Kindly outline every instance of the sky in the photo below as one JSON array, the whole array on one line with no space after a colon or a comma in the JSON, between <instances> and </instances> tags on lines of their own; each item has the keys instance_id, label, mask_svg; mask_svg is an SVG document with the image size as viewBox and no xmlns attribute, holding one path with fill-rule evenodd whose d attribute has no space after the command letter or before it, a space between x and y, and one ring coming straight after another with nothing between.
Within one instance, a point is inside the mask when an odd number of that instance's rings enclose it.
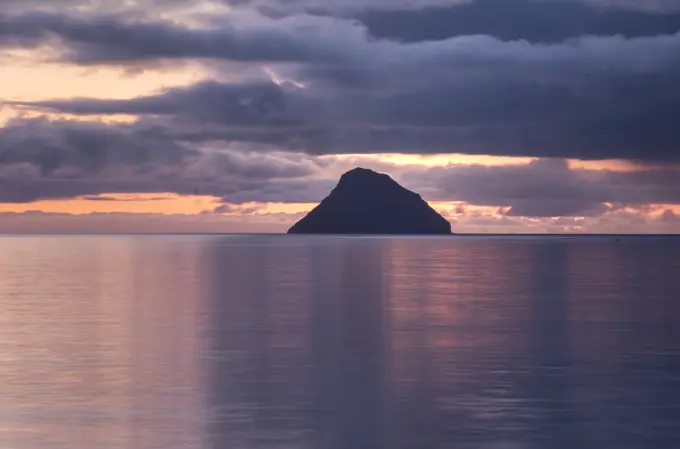
<instances>
[{"instance_id":1,"label":"sky","mask_svg":"<svg viewBox=\"0 0 680 449\"><path fill-rule=\"evenodd\" d=\"M451 222L454 233L680 233L680 31L680 1L669 0L0 0L0 232L283 232L330 192L342 173L359 165L385 173L418 193Z\"/></svg>"}]
</instances>

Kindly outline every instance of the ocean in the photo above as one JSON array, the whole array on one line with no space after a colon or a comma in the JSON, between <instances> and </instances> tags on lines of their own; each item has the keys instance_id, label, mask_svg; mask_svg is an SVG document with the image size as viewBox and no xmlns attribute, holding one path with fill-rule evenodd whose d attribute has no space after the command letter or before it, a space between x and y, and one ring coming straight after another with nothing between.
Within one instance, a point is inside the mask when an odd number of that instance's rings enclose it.
<instances>
[{"instance_id":1,"label":"ocean","mask_svg":"<svg viewBox=\"0 0 680 449\"><path fill-rule=\"evenodd\" d=\"M112 236L0 236L0 449L284 449L676 449L680 447L680 237L568 236L337 237L228 235Z\"/></svg>"}]
</instances>

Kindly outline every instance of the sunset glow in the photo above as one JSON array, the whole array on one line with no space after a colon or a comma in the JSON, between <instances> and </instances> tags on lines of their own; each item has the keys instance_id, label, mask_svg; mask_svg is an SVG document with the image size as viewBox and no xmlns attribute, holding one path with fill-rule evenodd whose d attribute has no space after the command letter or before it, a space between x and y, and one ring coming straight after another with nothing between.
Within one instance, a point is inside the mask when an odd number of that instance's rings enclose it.
<instances>
[{"instance_id":1,"label":"sunset glow","mask_svg":"<svg viewBox=\"0 0 680 449\"><path fill-rule=\"evenodd\" d=\"M680 172L673 132L665 127L674 106L654 105L670 94L656 92L677 73L661 62L671 60L680 37L661 32L613 38L599 33L585 40L542 40L537 35L510 39L483 27L474 35L451 34L431 42L424 38L393 36L360 14L348 20L359 6L352 3L334 19L306 14L294 4L272 5L276 18L259 13L269 0L248 5L210 0L160 5L142 0L96 5L88 0L68 0L63 11L48 2L10 2L1 18L9 34L0 40L0 182L0 231L16 228L17 215L35 213L69 215L74 221L92 214L124 214L132 232L135 218L159 217L206 220L206 216L243 220L243 225L277 216L274 228L282 231L326 196L342 173L358 165L382 172L423 196L461 232L521 231L560 232L679 232ZM620 99L608 76L641 93L638 107ZM33 24L31 12L43 13L43 22ZM653 83L636 72L641 67L655 79ZM475 7L473 2L459 6L462 12ZM240 47L229 43L237 35Z\"/></svg>"}]
</instances>

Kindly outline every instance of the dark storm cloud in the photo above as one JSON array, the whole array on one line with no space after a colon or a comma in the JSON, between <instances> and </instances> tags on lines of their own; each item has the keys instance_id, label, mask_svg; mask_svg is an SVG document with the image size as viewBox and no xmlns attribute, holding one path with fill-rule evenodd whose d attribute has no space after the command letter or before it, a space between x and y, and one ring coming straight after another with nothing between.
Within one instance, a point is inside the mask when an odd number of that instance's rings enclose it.
<instances>
[{"instance_id":1,"label":"dark storm cloud","mask_svg":"<svg viewBox=\"0 0 680 449\"><path fill-rule=\"evenodd\" d=\"M460 36L436 42L414 43L407 45L388 40L371 38L366 28L356 21L324 16L301 15L272 19L252 14L231 14L218 26L210 28L188 28L166 21L130 21L117 16L75 17L59 14L34 13L15 16L0 15L0 44L7 46L19 45L34 46L58 38L65 49L65 57L84 64L140 62L162 59L181 59L204 58L231 61L282 63L308 63L336 65L345 70L383 73L388 70L418 69L422 74L429 70L470 69L494 68L492 64L553 64L559 69L575 62L579 69L613 68L617 65L645 61L650 64L650 58L667 55L668 45L664 40L632 40L628 43L618 35L609 39L582 39L556 46L534 46L523 40L508 42L481 35ZM637 49L651 51L649 55L634 54ZM665 34L658 31L655 36Z\"/></svg>"},{"instance_id":2,"label":"dark storm cloud","mask_svg":"<svg viewBox=\"0 0 680 449\"><path fill-rule=\"evenodd\" d=\"M337 179L330 179L290 179L283 183L273 183L262 186L256 190L244 190L225 196L222 200L232 203L239 204L251 202L264 202L287 203L293 202L302 203L315 203L319 202L330 192L337 182Z\"/></svg>"},{"instance_id":3,"label":"dark storm cloud","mask_svg":"<svg viewBox=\"0 0 680 449\"><path fill-rule=\"evenodd\" d=\"M33 48L57 38L66 49L64 57L73 62L85 64L108 63L121 63L159 59L205 58L252 62L264 61L269 62L337 61L347 59L351 53L347 49L353 42L344 42L332 34L340 32L346 40L354 33L354 39L361 38L362 31L348 23L331 18L304 16L289 17L278 20L256 20L246 24L247 17L240 16L220 21L220 28L198 29L185 28L170 22L139 20L124 20L120 15L80 17L65 14L36 12L17 15L9 15L0 13L0 46Z\"/></svg>"},{"instance_id":4,"label":"dark storm cloud","mask_svg":"<svg viewBox=\"0 0 680 449\"><path fill-rule=\"evenodd\" d=\"M8 103L17 106L25 106L45 108L67 113L88 115L95 114L118 114L179 116L197 121L215 121L237 125L276 125L295 124L290 118L285 117L287 107L283 89L270 81L256 82L249 82L241 84L222 84L211 81L205 81L188 88L174 88L160 94L127 100L112 100L80 99L69 101L48 101L29 103Z\"/></svg>"},{"instance_id":5,"label":"dark storm cloud","mask_svg":"<svg viewBox=\"0 0 680 449\"><path fill-rule=\"evenodd\" d=\"M225 203L218 206L208 213L221 214L227 214L250 215L255 214L259 209L256 207L240 207L234 204Z\"/></svg>"},{"instance_id":6,"label":"dark storm cloud","mask_svg":"<svg viewBox=\"0 0 680 449\"><path fill-rule=\"evenodd\" d=\"M410 0L221 0L223 3L239 7L247 7L278 14L293 13L303 11L318 11L339 13L345 11L377 10L394 11L404 11L421 10L434 7L445 7L478 2L484 0L420 0L416 1ZM578 3L593 6L603 10L615 9L621 10L648 11L658 13L666 13L680 10L680 6L676 0L531 0L537 3Z\"/></svg>"},{"instance_id":7,"label":"dark storm cloud","mask_svg":"<svg viewBox=\"0 0 680 449\"><path fill-rule=\"evenodd\" d=\"M34 105L79 114L126 113L166 117L155 131L161 138L177 142L226 141L265 150L276 149L314 154L395 152L414 153L456 153L597 159L625 158L644 162L680 162L680 135L675 122L680 113L680 34L632 38L618 36L584 37L557 44L533 44L525 40L505 41L487 36L462 36L434 42L402 43L369 37L366 28L351 20L305 15L272 19L248 13L237 13L219 28L185 28L176 23L126 20L114 17L75 18L56 14L28 14L0 19L0 34L8 45L20 42L33 45L57 35L70 59L88 64L202 58L263 63L274 68L282 77L301 82L306 88L256 81L228 84L210 82L132 100L74 100L70 102L39 102Z\"/></svg>"},{"instance_id":8,"label":"dark storm cloud","mask_svg":"<svg viewBox=\"0 0 680 449\"><path fill-rule=\"evenodd\" d=\"M252 8L281 13L287 12L314 11L332 11L336 12L371 9L394 10L417 10L432 7L444 7L475 2L480 0L317 0L213 0L217 4L221 3L229 6ZM9 11L20 11L41 10L52 11L61 9L78 7L90 11L123 11L133 9L148 9L161 8L165 10L169 8L178 8L195 5L195 1L189 0L0 0L0 7ZM680 10L677 0L531 0L540 3L564 3L571 2L594 6L603 9L637 10L664 13Z\"/></svg>"},{"instance_id":9,"label":"dark storm cloud","mask_svg":"<svg viewBox=\"0 0 680 449\"><path fill-rule=\"evenodd\" d=\"M511 207L506 215L515 216L550 217L555 216L598 216L609 210L625 207L642 207L649 204L680 204L680 171L676 169L653 169L625 172L570 169L565 160L535 160L525 165L498 166L464 165L432 168L404 174L403 179L411 186L416 186L428 192L431 200L456 200L478 205Z\"/></svg>"},{"instance_id":10,"label":"dark storm cloud","mask_svg":"<svg viewBox=\"0 0 680 449\"><path fill-rule=\"evenodd\" d=\"M583 87L539 87L522 80L496 79L451 85L445 83L387 95L376 95L370 92L353 92L306 90L272 84L239 85L208 83L132 100L79 100L56 102L39 102L32 105L74 114L146 114L167 116L167 124L148 130L163 139L194 142L219 141L242 144L251 149L277 149L314 154L401 152L406 153L456 153L591 159L623 158L645 162L680 162L680 138L675 119L680 115L680 95L674 87L677 77L674 72L660 75L638 75L621 79L585 80L591 84Z\"/></svg>"},{"instance_id":11,"label":"dark storm cloud","mask_svg":"<svg viewBox=\"0 0 680 449\"><path fill-rule=\"evenodd\" d=\"M353 16L366 26L372 36L407 41L440 40L463 35L485 34L508 40L526 39L532 42L555 42L584 35L622 35L627 37L648 36L677 33L680 29L680 11L661 14L657 12L622 9L604 9L599 5L570 1L502 0L477 0L470 3L445 7L432 7L414 10L405 9L397 10L372 9L357 12Z\"/></svg>"},{"instance_id":12,"label":"dark storm cloud","mask_svg":"<svg viewBox=\"0 0 680 449\"><path fill-rule=\"evenodd\" d=\"M178 143L153 137L149 138L133 127L121 126L117 127L87 123L69 122L52 123L45 120L14 121L0 128L0 162L1 166L28 164L33 167L43 176L50 176L64 172L63 177L73 177L96 174L113 166L133 166L140 170L146 167L153 168L178 166L184 162L186 158L195 156L199 153Z\"/></svg>"},{"instance_id":13,"label":"dark storm cloud","mask_svg":"<svg viewBox=\"0 0 680 449\"><path fill-rule=\"evenodd\" d=\"M678 4L677 0L623 0L574 0L582 3L596 6L605 9L624 9L648 11L661 14L680 10L680 4ZM559 2L563 0L537 0L535 1L548 2Z\"/></svg>"},{"instance_id":14,"label":"dark storm cloud","mask_svg":"<svg viewBox=\"0 0 680 449\"><path fill-rule=\"evenodd\" d=\"M50 122L43 120L17 120L0 129L0 202L25 202L47 198L67 198L105 193L139 193L172 192L180 194L209 194L226 197L237 193L272 187L291 179L304 178L313 174L319 169L313 160L280 154L250 154L242 152L199 150L188 145L167 139L142 125L111 125L71 122Z\"/></svg>"}]
</instances>

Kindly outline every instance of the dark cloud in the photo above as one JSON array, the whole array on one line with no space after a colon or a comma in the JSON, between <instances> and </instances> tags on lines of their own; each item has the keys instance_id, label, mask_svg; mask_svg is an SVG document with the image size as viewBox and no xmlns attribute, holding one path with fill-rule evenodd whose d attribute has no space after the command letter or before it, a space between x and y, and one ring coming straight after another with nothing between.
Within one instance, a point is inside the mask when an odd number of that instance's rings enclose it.
<instances>
[{"instance_id":1,"label":"dark cloud","mask_svg":"<svg viewBox=\"0 0 680 449\"><path fill-rule=\"evenodd\" d=\"M126 20L119 16L74 17L55 13L29 13L16 16L0 14L0 44L34 46L58 38L65 50L65 57L80 63L120 63L166 59L185 59L200 58L252 62L335 64L349 69L377 71L382 74L387 69L403 70L409 67L422 74L431 69L484 69L486 64L520 64L529 69L542 64L558 68L577 63L579 70L600 68L629 69L631 63L645 62L648 67L659 57L670 57L673 45L662 39L635 40L628 42L619 35L606 40L586 39L555 46L533 46L522 40L508 42L481 35L456 35L444 40L406 45L388 40L371 38L366 27L353 20L327 16L299 15L274 19L251 14L232 14L217 26L209 28L187 28L173 22L144 20ZM675 33L660 30L652 34L656 36ZM649 50L649 55L640 55L637 50Z\"/></svg>"},{"instance_id":2,"label":"dark cloud","mask_svg":"<svg viewBox=\"0 0 680 449\"><path fill-rule=\"evenodd\" d=\"M65 59L82 64L121 63L159 59L171 59L204 58L248 62L294 62L321 61L334 62L347 59L352 55L351 42L342 42L354 35L353 40L361 39L364 31L347 22L328 17L294 16L273 21L249 16L239 16L221 21L219 27L195 29L164 21L132 20L115 15L86 17L70 16L66 14L35 12L18 15L9 15L0 13L0 46L33 48L57 39ZM340 39L333 33L342 33Z\"/></svg>"},{"instance_id":3,"label":"dark cloud","mask_svg":"<svg viewBox=\"0 0 680 449\"><path fill-rule=\"evenodd\" d=\"M34 120L18 120L0 128L0 202L26 202L47 198L62 198L109 193L139 193L172 192L180 194L205 194L226 197L284 184L291 179L308 177L318 171L318 165L312 160L284 154L252 154L241 151L199 149L160 136L142 125L109 125L81 122Z\"/></svg>"},{"instance_id":4,"label":"dark cloud","mask_svg":"<svg viewBox=\"0 0 680 449\"><path fill-rule=\"evenodd\" d=\"M604 9L623 9L647 11L654 12L660 14L677 11L680 10L680 4L675 0L647 0L643 1L637 0L573 0L586 4L592 5ZM564 0L537 0L535 1L548 2L560 2Z\"/></svg>"},{"instance_id":5,"label":"dark cloud","mask_svg":"<svg viewBox=\"0 0 680 449\"><path fill-rule=\"evenodd\" d=\"M648 204L680 204L680 172L676 169L654 169L625 172L570 169L564 160L537 160L525 165L498 166L464 165L432 168L403 175L404 181L415 188L419 187L429 193L428 200L453 200L478 205L511 207L505 215L512 216L546 217L565 216L599 216L608 211L624 207L642 207Z\"/></svg>"},{"instance_id":6,"label":"dark cloud","mask_svg":"<svg viewBox=\"0 0 680 449\"><path fill-rule=\"evenodd\" d=\"M218 206L211 211L211 213L218 214L246 215L252 215L261 210L257 207L239 207L239 205L227 203L223 203Z\"/></svg>"},{"instance_id":7,"label":"dark cloud","mask_svg":"<svg viewBox=\"0 0 680 449\"><path fill-rule=\"evenodd\" d=\"M621 35L628 37L651 36L662 34L674 34L680 30L680 11L663 14L653 11L622 9L604 9L595 2L555 1L518 0L478 0L468 3L444 7L432 7L414 10L405 9L397 10L373 9L358 12L353 16L366 26L372 36L406 41L441 40L456 36L484 34L507 40L525 39L534 42L556 42L585 35L598 35L602 36Z\"/></svg>"},{"instance_id":8,"label":"dark cloud","mask_svg":"<svg viewBox=\"0 0 680 449\"><path fill-rule=\"evenodd\" d=\"M299 120L294 120L286 109L294 99L286 99L284 91L281 87L269 81L255 82L248 82L240 84L222 84L211 81L205 81L191 87L170 89L158 95L140 97L129 100L112 100L80 99L69 101L46 101L30 103L7 103L17 106L24 106L44 108L72 114L90 115L115 114L147 115L154 116L162 115L179 117L201 123L214 122L227 123L231 125L257 125L278 126L299 124Z\"/></svg>"},{"instance_id":9,"label":"dark cloud","mask_svg":"<svg viewBox=\"0 0 680 449\"><path fill-rule=\"evenodd\" d=\"M126 202L149 201L165 201L169 199L166 197L143 197L139 196L133 197L121 197L102 195L86 195L81 198L87 201L96 201L119 202Z\"/></svg>"},{"instance_id":10,"label":"dark cloud","mask_svg":"<svg viewBox=\"0 0 680 449\"><path fill-rule=\"evenodd\" d=\"M137 114L151 116L165 115L167 120L147 132L157 132L162 140L199 142L218 141L243 144L248 148L265 150L275 149L313 154L368 153L458 153L542 157L561 157L585 159L628 159L640 161L680 161L680 138L675 117L680 116L680 94L674 87L680 72L605 76L600 79L583 78L583 84L536 86L529 80L518 79L511 73L494 72L485 79L434 82L421 86L405 85L393 92L353 91L311 84L307 90L272 83L222 84L212 82L131 100L85 100L37 102L31 105L74 114Z\"/></svg>"},{"instance_id":11,"label":"dark cloud","mask_svg":"<svg viewBox=\"0 0 680 449\"><path fill-rule=\"evenodd\" d=\"M270 183L260 186L256 189L238 191L224 197L224 201L235 204L240 204L252 202L262 202L285 203L295 202L300 203L316 203L321 201L331 190L337 182L337 179L315 179L289 179L284 182L274 183Z\"/></svg>"},{"instance_id":12,"label":"dark cloud","mask_svg":"<svg viewBox=\"0 0 680 449\"><path fill-rule=\"evenodd\" d=\"M274 14L297 13L303 11L320 11L330 13L337 13L368 10L399 11L416 11L434 8L443 8L485 1L483 0L337 0L220 0L224 3L234 6L241 7L245 6ZM574 3L592 6L602 10L623 10L646 11L661 14L680 10L677 0L531 0L537 3L557 4ZM513 0L507 0L509 4Z\"/></svg>"},{"instance_id":13,"label":"dark cloud","mask_svg":"<svg viewBox=\"0 0 680 449\"><path fill-rule=\"evenodd\" d=\"M526 41L505 41L487 36L462 36L434 42L403 43L371 39L362 25L350 20L304 15L273 19L242 13L221 28L186 28L168 22L119 20L114 17L79 19L53 14L30 14L6 21L1 34L12 41L58 35L74 60L85 62L155 61L166 58L208 58L269 63L287 83L252 80L227 84L205 82L187 89L176 89L148 97L122 101L76 100L69 102L40 102L35 105L73 113L124 113L167 116L174 120L173 133L186 132L178 138L197 141L215 139L317 154L389 152L490 154L591 159L623 158L644 161L680 161L680 135L675 122L680 113L680 34L626 39L621 36L580 38L557 44L532 44Z\"/></svg>"},{"instance_id":14,"label":"dark cloud","mask_svg":"<svg viewBox=\"0 0 680 449\"><path fill-rule=\"evenodd\" d=\"M260 11L272 16L282 16L292 14L315 12L319 13L334 14L370 9L389 10L412 10L435 6L447 6L466 3L475 0L420 0L416 2L412 0L218 0L225 4L236 7L243 7Z\"/></svg>"},{"instance_id":15,"label":"dark cloud","mask_svg":"<svg viewBox=\"0 0 680 449\"><path fill-rule=\"evenodd\" d=\"M41 119L11 122L0 129L0 164L3 168L28 164L42 176L67 179L102 174L113 167L131 167L140 172L176 167L189 158L197 156L198 152L171 140L147 136L139 129L133 126L110 126L80 122L52 122Z\"/></svg>"},{"instance_id":16,"label":"dark cloud","mask_svg":"<svg viewBox=\"0 0 680 449\"><path fill-rule=\"evenodd\" d=\"M222 4L240 8L248 8L271 13L273 15L281 15L305 12L324 12L338 14L355 11L372 10L400 11L407 10L421 10L433 8L442 8L479 2L483 0L313 0L213 0L213 4ZM37 11L56 11L69 8L75 13L79 12L83 14L106 11L118 13L136 11L144 11L147 16L155 13L186 9L196 5L196 1L188 0L0 0L2 10L14 12ZM594 6L601 10L623 10L644 11L662 14L680 10L677 0L531 0L537 3L557 4L572 3Z\"/></svg>"}]
</instances>

